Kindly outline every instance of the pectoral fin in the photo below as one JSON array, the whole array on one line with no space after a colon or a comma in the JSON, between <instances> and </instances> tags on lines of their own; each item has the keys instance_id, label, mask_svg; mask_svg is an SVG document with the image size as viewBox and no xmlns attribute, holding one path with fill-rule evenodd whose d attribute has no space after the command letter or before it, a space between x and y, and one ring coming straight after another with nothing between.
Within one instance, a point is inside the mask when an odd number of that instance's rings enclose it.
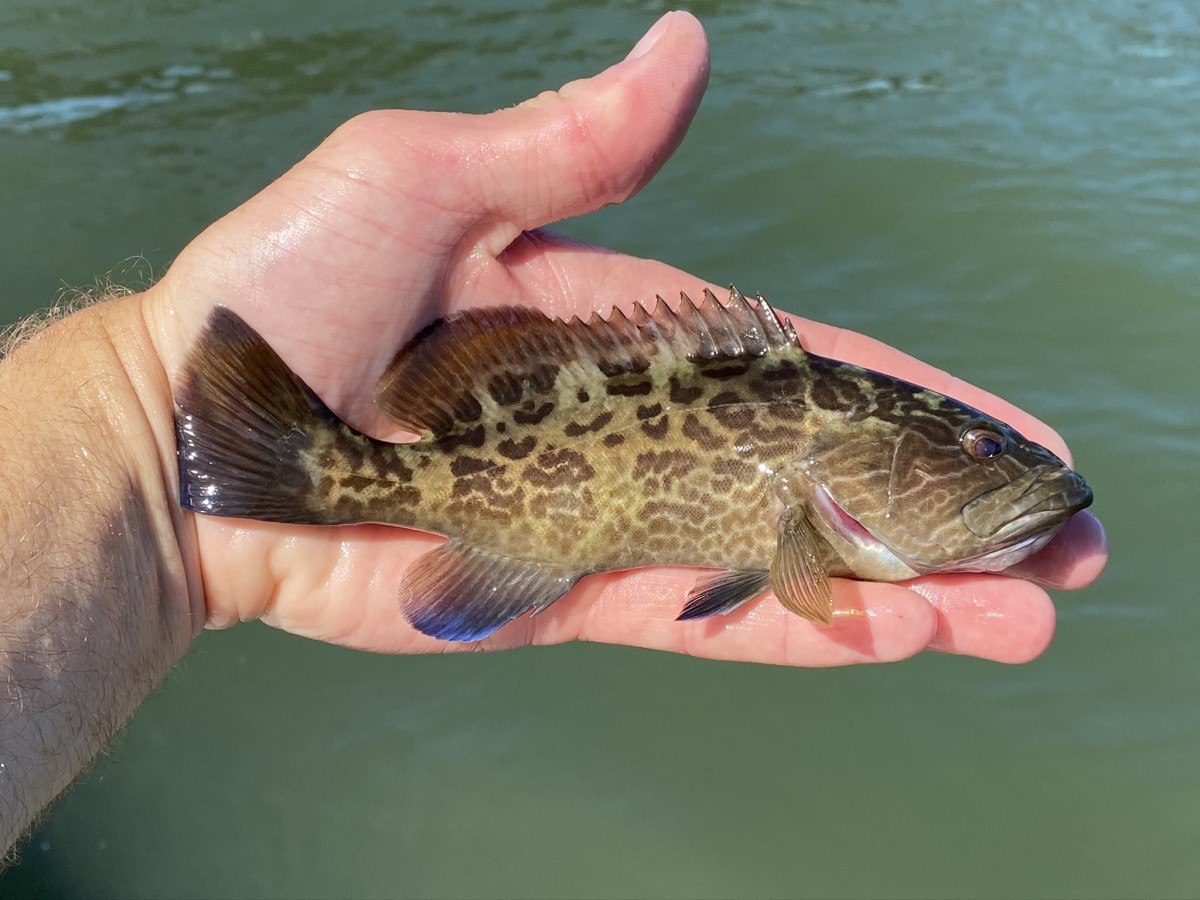
<instances>
[{"instance_id":1,"label":"pectoral fin","mask_svg":"<svg viewBox=\"0 0 1200 900\"><path fill-rule=\"evenodd\" d=\"M780 519L777 550L769 572L771 586L783 606L795 614L822 624L830 624L832 620L832 592L830 580L822 562L817 533L802 510L787 510Z\"/></svg>"},{"instance_id":2,"label":"pectoral fin","mask_svg":"<svg viewBox=\"0 0 1200 900\"><path fill-rule=\"evenodd\" d=\"M511 620L531 610L541 611L567 592L579 577L580 573L536 561L495 556L478 549L449 542L419 559L409 573L402 590L402 608L411 625L425 634L445 640L470 642L484 638Z\"/></svg>"}]
</instances>

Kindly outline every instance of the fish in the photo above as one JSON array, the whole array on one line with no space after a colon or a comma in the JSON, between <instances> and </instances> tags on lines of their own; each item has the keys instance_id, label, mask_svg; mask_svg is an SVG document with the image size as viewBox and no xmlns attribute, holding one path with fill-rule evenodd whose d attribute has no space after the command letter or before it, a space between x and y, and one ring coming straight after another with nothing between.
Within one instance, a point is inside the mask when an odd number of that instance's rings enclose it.
<instances>
[{"instance_id":1,"label":"fish","mask_svg":"<svg viewBox=\"0 0 1200 900\"><path fill-rule=\"evenodd\" d=\"M713 569L690 590L678 619L693 620L730 612L770 590L787 610L819 624L833 621L832 577L891 582L944 572L1001 572L1043 547L1094 495L1082 477L1054 454L994 417L925 387L804 350L794 328L759 295L749 299L734 288L723 302L707 290L699 304L683 294L675 309L664 301L563 321L530 307L506 306L463 311L431 322L401 348L379 378L373 399L383 415L418 438L404 444L378 440L342 422L249 325L227 307L214 308L179 373L175 413L181 507L199 514L309 525L380 523L442 534L448 540L416 560L398 589L400 609L415 630L446 641L477 642L519 616L545 610L585 575L663 565Z\"/></svg>"}]
</instances>

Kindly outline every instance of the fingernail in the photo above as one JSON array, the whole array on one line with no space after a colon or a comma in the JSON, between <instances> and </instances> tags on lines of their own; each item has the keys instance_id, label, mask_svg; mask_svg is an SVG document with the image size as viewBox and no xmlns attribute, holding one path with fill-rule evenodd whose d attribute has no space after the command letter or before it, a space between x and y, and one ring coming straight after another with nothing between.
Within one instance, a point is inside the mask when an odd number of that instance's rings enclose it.
<instances>
[{"instance_id":1,"label":"fingernail","mask_svg":"<svg viewBox=\"0 0 1200 900\"><path fill-rule=\"evenodd\" d=\"M674 12L668 12L661 17L643 36L634 46L625 59L630 60L639 58L645 55L657 42L666 31L668 27L668 20L673 16Z\"/></svg>"}]
</instances>

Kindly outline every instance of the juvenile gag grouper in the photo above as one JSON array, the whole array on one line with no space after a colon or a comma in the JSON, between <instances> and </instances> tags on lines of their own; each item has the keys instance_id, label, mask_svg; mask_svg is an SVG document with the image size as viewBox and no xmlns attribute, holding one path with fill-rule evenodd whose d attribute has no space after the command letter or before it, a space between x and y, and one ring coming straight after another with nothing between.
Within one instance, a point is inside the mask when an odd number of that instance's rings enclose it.
<instances>
[{"instance_id":1,"label":"juvenile gag grouper","mask_svg":"<svg viewBox=\"0 0 1200 900\"><path fill-rule=\"evenodd\" d=\"M785 608L819 623L832 621L831 576L894 582L936 572L1000 572L1043 546L1093 496L1082 478L1055 455L991 416L935 392L872 371L811 354L761 297L750 301L734 290L725 304L708 292L698 306L685 296L675 311L660 299L655 307L562 322L529 308L505 307L464 311L428 325L399 352L377 384L376 403L391 420L421 436L414 444L373 440L340 421L247 324L225 307L214 310L181 373L176 416L182 506L198 513L300 524L383 523L441 533L450 540L418 560L399 589L402 609L415 629L441 639L476 642L527 611L545 609L586 574L665 564L722 569L695 585L679 618L692 619L728 612L771 588Z\"/></svg>"}]
</instances>

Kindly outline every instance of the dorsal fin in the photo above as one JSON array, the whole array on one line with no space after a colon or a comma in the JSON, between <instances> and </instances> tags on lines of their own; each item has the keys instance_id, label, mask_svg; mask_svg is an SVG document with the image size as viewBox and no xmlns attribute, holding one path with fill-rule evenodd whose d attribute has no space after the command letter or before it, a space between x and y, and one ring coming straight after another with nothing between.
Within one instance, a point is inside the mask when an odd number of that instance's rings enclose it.
<instances>
[{"instance_id":1,"label":"dorsal fin","mask_svg":"<svg viewBox=\"0 0 1200 900\"><path fill-rule=\"evenodd\" d=\"M595 312L588 321L552 319L532 308L509 307L469 310L435 321L412 338L387 367L375 390L376 405L394 422L410 430L442 436L481 417L486 404L513 404L527 397L552 391L561 370L583 366L606 378L642 371L657 361L703 361L757 357L799 346L794 328L780 318L760 294L751 302L733 287L724 305L707 289L699 306L684 293L678 311L673 310L659 296L652 312L638 302L630 316L615 308L605 317Z\"/></svg>"}]
</instances>

